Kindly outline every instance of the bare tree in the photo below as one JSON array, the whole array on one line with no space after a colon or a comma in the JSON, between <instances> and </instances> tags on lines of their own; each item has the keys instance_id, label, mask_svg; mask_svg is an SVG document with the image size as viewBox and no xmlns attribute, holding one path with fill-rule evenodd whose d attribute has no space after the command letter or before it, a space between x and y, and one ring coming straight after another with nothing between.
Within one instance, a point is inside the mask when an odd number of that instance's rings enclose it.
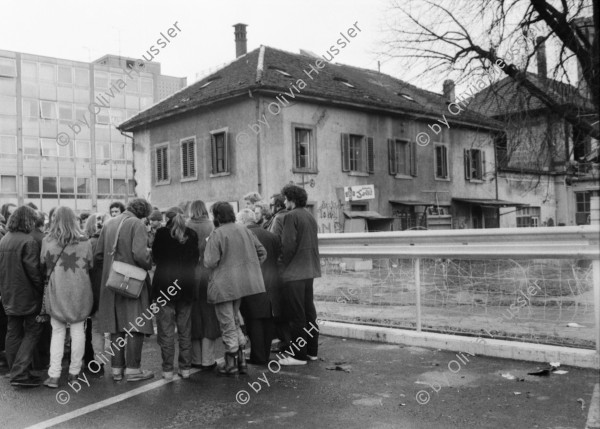
<instances>
[{"instance_id":1,"label":"bare tree","mask_svg":"<svg viewBox=\"0 0 600 429\"><path fill-rule=\"evenodd\" d=\"M389 56L403 60L414 69L417 63L421 72L443 73L454 78L460 85L475 77L490 76L495 69L514 80L533 97L538 100L553 114L567 121L577 133L600 139L598 123L600 112L600 64L599 47L600 3L595 0L558 0L554 1L532 0L481 0L477 1L453 0L392 0L396 21L391 25L392 37L387 46ZM583 79L590 90L592 115L584 115L573 105L559 101L542 85L527 72L527 67L538 51L548 40L560 48L557 60L551 72L552 78L568 83L573 83L573 69L578 65ZM593 38L591 42L581 25L580 18L592 16Z\"/></svg>"}]
</instances>

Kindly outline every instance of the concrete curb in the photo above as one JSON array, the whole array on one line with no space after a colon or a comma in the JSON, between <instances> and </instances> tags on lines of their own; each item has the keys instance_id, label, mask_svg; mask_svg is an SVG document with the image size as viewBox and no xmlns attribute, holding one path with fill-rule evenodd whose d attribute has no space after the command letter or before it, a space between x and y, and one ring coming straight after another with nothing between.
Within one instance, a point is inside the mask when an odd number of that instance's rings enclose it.
<instances>
[{"instance_id":1,"label":"concrete curb","mask_svg":"<svg viewBox=\"0 0 600 429\"><path fill-rule=\"evenodd\" d=\"M319 320L319 331L325 335L369 341L442 349L486 356L537 362L559 362L563 365L584 368L600 369L600 356L593 350L582 349L499 340L491 338L477 337L479 338L424 332L420 332L391 328Z\"/></svg>"},{"instance_id":2,"label":"concrete curb","mask_svg":"<svg viewBox=\"0 0 600 429\"><path fill-rule=\"evenodd\" d=\"M596 383L590 404L589 408L588 417L586 425L586 429L600 429L600 385Z\"/></svg>"}]
</instances>

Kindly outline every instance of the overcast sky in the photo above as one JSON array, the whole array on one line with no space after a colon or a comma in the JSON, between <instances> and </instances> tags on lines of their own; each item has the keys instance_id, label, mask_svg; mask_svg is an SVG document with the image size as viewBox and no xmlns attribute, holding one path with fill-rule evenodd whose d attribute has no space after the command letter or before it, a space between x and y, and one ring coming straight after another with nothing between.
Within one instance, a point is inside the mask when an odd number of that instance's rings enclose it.
<instances>
[{"instance_id":1,"label":"overcast sky","mask_svg":"<svg viewBox=\"0 0 600 429\"><path fill-rule=\"evenodd\" d=\"M89 62L109 53L138 58L169 28L177 21L182 32L155 57L161 64L163 74L188 77L189 84L194 81L197 73L204 73L235 58L233 24L240 22L248 24L248 52L263 45L298 53L301 47L322 55L339 37L339 31L345 31L357 21L362 31L336 58L337 62L377 70L377 57L374 53L383 35L380 29L389 4L388 0L319 0L229 0L221 1L179 0L160 1L154 0L2 0L0 34L0 49ZM392 69L383 64L382 71L401 77Z\"/></svg>"}]
</instances>

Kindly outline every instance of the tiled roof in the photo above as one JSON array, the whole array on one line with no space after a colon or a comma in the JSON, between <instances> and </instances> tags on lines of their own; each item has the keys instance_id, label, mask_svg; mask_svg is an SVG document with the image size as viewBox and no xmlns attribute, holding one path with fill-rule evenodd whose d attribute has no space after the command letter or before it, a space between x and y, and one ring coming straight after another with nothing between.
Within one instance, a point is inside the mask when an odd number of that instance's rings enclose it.
<instances>
[{"instance_id":1,"label":"tiled roof","mask_svg":"<svg viewBox=\"0 0 600 429\"><path fill-rule=\"evenodd\" d=\"M381 110L429 117L433 121L445 114L448 121L491 128L500 128L501 124L472 110L466 110L455 116L449 113L447 100L441 95L424 90L388 75L374 71L338 64L326 63L325 67L312 74L313 80L306 74L318 59L310 56L295 54L268 47L261 47L244 55L211 75L189 86L131 118L120 125L119 130L131 131L156 121L188 111L210 105L215 102L242 95L250 91L268 92L274 95L282 94L289 100L293 99L288 95L292 90L297 99L311 99L317 101L363 109ZM264 52L262 72L257 71L261 48ZM297 86L298 79L303 79L307 86L301 89ZM296 85L297 90L292 89L292 84Z\"/></svg>"},{"instance_id":2,"label":"tiled roof","mask_svg":"<svg viewBox=\"0 0 600 429\"><path fill-rule=\"evenodd\" d=\"M521 87L519 83L508 76L493 84L474 95L469 101L468 108L490 117L494 117L532 111L549 109L537 98L529 93L527 89ZM574 86L553 79L543 78L533 73L527 73L527 79L545 92L559 105L571 105L584 111L594 111L593 106L590 101L585 99Z\"/></svg>"}]
</instances>

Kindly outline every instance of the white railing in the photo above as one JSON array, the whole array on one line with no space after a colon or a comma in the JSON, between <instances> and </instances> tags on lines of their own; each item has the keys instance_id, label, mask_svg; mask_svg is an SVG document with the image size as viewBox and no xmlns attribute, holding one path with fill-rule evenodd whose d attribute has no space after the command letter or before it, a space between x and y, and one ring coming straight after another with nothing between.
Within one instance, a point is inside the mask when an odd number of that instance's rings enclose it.
<instances>
[{"instance_id":1,"label":"white railing","mask_svg":"<svg viewBox=\"0 0 600 429\"><path fill-rule=\"evenodd\" d=\"M450 259L472 260L499 259L505 258L516 259L564 259L587 260L592 262L594 298L596 351L600 355L600 226L489 229L465 230L420 231L331 234L319 234L319 250L322 258L336 258L340 257L359 258L400 258L413 260L414 278L415 282L416 326L417 331L421 331L422 326L421 307L421 259L445 258Z\"/></svg>"}]
</instances>

